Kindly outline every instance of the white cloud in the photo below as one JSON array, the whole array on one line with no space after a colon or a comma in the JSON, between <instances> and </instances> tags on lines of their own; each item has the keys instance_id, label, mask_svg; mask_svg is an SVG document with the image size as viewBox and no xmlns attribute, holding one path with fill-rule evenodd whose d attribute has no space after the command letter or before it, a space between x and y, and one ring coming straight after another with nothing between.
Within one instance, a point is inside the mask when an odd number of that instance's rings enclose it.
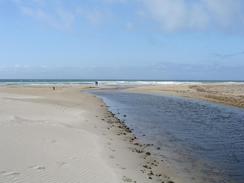
<instances>
[{"instance_id":1,"label":"white cloud","mask_svg":"<svg viewBox=\"0 0 244 183\"><path fill-rule=\"evenodd\" d=\"M91 8L77 8L76 10L76 14L81 17L85 18L85 20L86 20L92 25L99 25L103 23L104 23L104 21L108 18L108 14L103 11L99 10L98 8L94 8L90 7Z\"/></svg>"},{"instance_id":2,"label":"white cloud","mask_svg":"<svg viewBox=\"0 0 244 183\"><path fill-rule=\"evenodd\" d=\"M244 26L244 2L241 0L178 0L138 0L143 6L146 13L155 21L159 23L163 30L170 31L175 31L189 29L197 30L201 30L211 28L224 28L231 29L238 24L238 26Z\"/></svg>"},{"instance_id":3,"label":"white cloud","mask_svg":"<svg viewBox=\"0 0 244 183\"><path fill-rule=\"evenodd\" d=\"M48 1L46 0L12 0L20 9L23 14L33 18L50 26L60 29L70 30L77 24L81 24L81 19L87 21L92 25L99 25L112 17L117 17L116 22L123 21L123 17L117 12L113 5L116 4L116 7L123 6L123 8L127 7L127 9L123 12L126 16L131 15L131 19L125 21L137 23L133 20L138 20L137 17L141 16L144 21L153 21L158 23L163 31L167 31L202 30L216 29L225 31L239 29L241 27L243 31L244 25L244 0L137 0L133 1L125 0L97 0L93 2L82 1L73 3L63 0Z\"/></svg>"},{"instance_id":4,"label":"white cloud","mask_svg":"<svg viewBox=\"0 0 244 183\"><path fill-rule=\"evenodd\" d=\"M243 10L242 6L244 5L241 1L243 0L204 0L205 3L208 10L215 20L217 22L223 26L229 26L234 20L234 22L244 16L242 9Z\"/></svg>"},{"instance_id":5,"label":"white cloud","mask_svg":"<svg viewBox=\"0 0 244 183\"><path fill-rule=\"evenodd\" d=\"M21 7L21 12L25 15L33 18L50 26L60 29L69 29L72 27L74 20L74 16L71 14L69 15L61 10L55 13L55 15L50 14L42 9L35 9L28 7L23 7L25 6Z\"/></svg>"},{"instance_id":6,"label":"white cloud","mask_svg":"<svg viewBox=\"0 0 244 183\"><path fill-rule=\"evenodd\" d=\"M62 29L67 30L71 29L75 22L76 15L71 11L70 11L59 4L56 4L50 5L44 0L32 0L28 1L22 0L13 0L16 5L19 9L23 15L30 17L38 21L58 29Z\"/></svg>"},{"instance_id":7,"label":"white cloud","mask_svg":"<svg viewBox=\"0 0 244 183\"><path fill-rule=\"evenodd\" d=\"M62 0L53 1L41 0L12 0L19 9L22 14L26 16L30 17L42 23L55 28L57 29L66 30L71 30L78 22L81 23L81 19L83 19L89 22L90 24L95 25L99 24L104 21L103 20L105 16L105 13L96 9L93 7L85 7L87 8L82 7L82 3L78 3L77 6L66 6L70 4Z\"/></svg>"}]
</instances>

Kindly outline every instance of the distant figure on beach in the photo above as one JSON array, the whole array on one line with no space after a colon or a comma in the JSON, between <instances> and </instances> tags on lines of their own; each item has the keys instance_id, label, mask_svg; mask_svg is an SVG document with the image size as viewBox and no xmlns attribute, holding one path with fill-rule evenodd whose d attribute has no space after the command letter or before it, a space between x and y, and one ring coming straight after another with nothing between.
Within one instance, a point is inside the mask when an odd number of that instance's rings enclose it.
<instances>
[{"instance_id":1,"label":"distant figure on beach","mask_svg":"<svg viewBox=\"0 0 244 183\"><path fill-rule=\"evenodd\" d=\"M95 86L98 86L98 81L95 81Z\"/></svg>"},{"instance_id":2,"label":"distant figure on beach","mask_svg":"<svg viewBox=\"0 0 244 183\"><path fill-rule=\"evenodd\" d=\"M56 89L56 87L52 87L53 91L57 90Z\"/></svg>"}]
</instances>

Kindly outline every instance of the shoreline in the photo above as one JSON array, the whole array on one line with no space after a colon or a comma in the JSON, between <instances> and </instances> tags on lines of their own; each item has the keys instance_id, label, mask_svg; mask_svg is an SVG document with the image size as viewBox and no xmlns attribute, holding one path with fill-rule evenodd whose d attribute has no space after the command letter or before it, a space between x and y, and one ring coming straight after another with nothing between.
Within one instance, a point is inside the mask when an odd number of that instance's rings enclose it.
<instances>
[{"instance_id":1,"label":"shoreline","mask_svg":"<svg viewBox=\"0 0 244 183\"><path fill-rule=\"evenodd\" d=\"M0 101L4 104L1 108L0 132L0 139L1 143L0 148L2 153L0 158L1 162L0 169L0 180L7 183L13 180L23 180L31 182L46 181L52 178L56 182L67 182L74 180L88 182L162 182L171 183L175 182L179 183L184 182L166 165L153 157L151 153L146 150L148 145L140 143L129 129L110 112L104 102L100 99L90 94L81 93L80 91L86 91L87 87L57 87L56 91L52 91L51 87L36 86L32 87L12 86L0 86ZM68 166L74 173L66 172ZM16 148L22 149L16 154ZM79 174L78 170L85 173ZM59 176L64 179L58 179ZM21 139L21 143L17 140Z\"/></svg>"},{"instance_id":2,"label":"shoreline","mask_svg":"<svg viewBox=\"0 0 244 183\"><path fill-rule=\"evenodd\" d=\"M193 154L187 156L187 150L186 152L184 146L179 146L178 150L183 152L182 154L178 154L171 150L172 156L168 154L169 155L166 154L171 152L167 150L167 148L162 147L165 145L168 147L167 142L166 143L162 143L160 144L164 144L163 146L158 146L154 142L156 141L148 141L141 136L148 136L146 135L139 136L141 135L137 136L144 142L150 143L148 147L150 152L160 158L165 164L165 162L170 164L167 164L172 168L173 166L173 170L177 172L176 178L180 178L179 177L183 179L184 177L184 182L201 183L205 182L209 179L209 182L232 182L229 177L219 172L212 175L210 176L212 177L207 177L206 173L203 172L208 169L203 169L208 167L208 168L212 169L216 168L212 162L207 160L208 159L193 159L199 157L197 156L193 156ZM123 114L129 115L131 113L122 112L123 110L119 111L119 113L115 112L118 110L111 110L114 111L122 120L124 119ZM189 162L182 164L184 160L180 158L189 158ZM117 99L112 97L112 99L108 97L109 100L115 100L115 106L118 105L116 100ZM127 93L131 93L126 90L120 90L119 93ZM192 168L193 165L194 167L195 171L188 171L188 168ZM145 93L139 92L133 93L138 94L145 94ZM123 100L118 100L119 103L122 102L123 109ZM109 105L113 106L112 102L108 102ZM193 164L191 166L190 164L191 160L193 160ZM161 96L156 93L152 93L157 96ZM108 90L110 93L115 90ZM129 119L136 120L133 117ZM179 160L181 163L176 162ZM146 93L146 94L150 95L150 93ZM180 183L183 180L179 180ZM106 98L105 96L105 102L106 100L107 96ZM133 107L133 102L131 103ZM129 103L124 102L126 103L125 105ZM115 92L117 91L116 89ZM183 155L182 157L180 156Z\"/></svg>"},{"instance_id":3,"label":"shoreline","mask_svg":"<svg viewBox=\"0 0 244 183\"><path fill-rule=\"evenodd\" d=\"M202 183L202 180L197 180L179 176L173 165L169 164L165 159L155 156L150 144L144 144L133 134L133 130L130 129L112 113L101 98L86 92L90 89L96 88L91 86L69 86L57 86L54 92L50 86L0 86L0 101L4 104L1 109L0 130L0 150L6 149L0 159L5 161L0 168L0 181L8 183L6 178L13 177L16 179L39 178L41 181L41 173L45 172L46 180L56 174L66 176L72 178L67 172L62 172L66 165L70 164L70 169L85 171L89 170L87 174L77 175L73 176L78 179L82 180L87 177L95 177L93 181L89 180L85 182L118 182L148 182L181 183L185 182L192 183ZM61 157L67 153L66 150L56 152L56 149L52 149L53 145L46 142L38 142L43 146L49 147L41 162L46 162L46 166L39 163L31 163L27 166L25 161L20 160L27 155L30 155L30 161L37 162L37 158L32 157L31 153L43 155L36 151L36 144L40 139L32 139L35 132L42 138L48 136L56 142L55 138L62 139L66 136L68 140L58 145L74 148L79 144L82 148L68 153L78 153L77 157L84 154L82 147L90 150L85 152L86 157L79 157L80 164L72 162L72 158L64 161L58 160L55 166L47 161L52 161L49 156L54 153L49 148L55 152ZM192 91L196 88L191 85L170 85L166 86L143 86L125 87L121 89L127 92L131 92L151 94L166 94L192 98L201 99L202 91ZM27 148L30 151L23 150L17 157L17 164L19 167L15 171L12 160L16 156L15 152L10 151L16 147L23 148L16 140L9 136L19 132L23 133L19 137L24 139L23 142L31 145ZM244 85L239 86L238 92L231 95L239 95L242 91ZM47 119L39 114L41 111L48 115ZM101 169L105 170L102 175L95 173ZM109 87L102 87L97 89L109 89ZM56 136L50 133L58 131ZM73 132L78 132L78 135L73 135ZM49 117L48 113L55 114ZM49 169L55 172L50 174ZM48 129L49 134L43 129ZM89 160L83 162L84 158ZM38 172L27 172L29 170ZM89 139L93 142L89 144ZM76 143L72 142L75 138ZM230 90L236 90L235 87ZM61 118L65 118L64 122Z\"/></svg>"},{"instance_id":4,"label":"shoreline","mask_svg":"<svg viewBox=\"0 0 244 183\"><path fill-rule=\"evenodd\" d=\"M125 91L130 92L148 94L153 94L166 95L177 96L195 99L217 103L236 107L243 108L244 108L244 84L190 84L185 84L181 85L167 85L155 86L157 85L151 86L136 86L125 90Z\"/></svg>"},{"instance_id":5,"label":"shoreline","mask_svg":"<svg viewBox=\"0 0 244 183\"><path fill-rule=\"evenodd\" d=\"M18 87L27 88L39 88L37 87L46 88L52 88L53 86L61 88L67 88L65 87L76 88L80 88L83 90L111 90L123 90L127 92L141 93L146 94L153 94L178 96L183 97L202 100L237 107L244 108L244 82L228 83L223 82L209 83L196 83L192 83L166 84L162 84L154 85L156 84L146 85L142 84L138 85L108 85L94 86L94 84L65 84L67 83L59 84L61 83L55 84L45 84L23 85L19 84L7 85L0 85L0 88L14 88Z\"/></svg>"}]
</instances>

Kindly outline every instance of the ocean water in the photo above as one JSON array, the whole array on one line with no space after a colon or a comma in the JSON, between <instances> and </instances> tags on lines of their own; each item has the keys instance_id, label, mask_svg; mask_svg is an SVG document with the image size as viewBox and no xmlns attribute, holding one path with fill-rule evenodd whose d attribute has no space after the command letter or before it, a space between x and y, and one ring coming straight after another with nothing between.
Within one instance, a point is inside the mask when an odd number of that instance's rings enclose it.
<instances>
[{"instance_id":1,"label":"ocean water","mask_svg":"<svg viewBox=\"0 0 244 183\"><path fill-rule=\"evenodd\" d=\"M215 104L198 100L187 99L179 97L161 96L142 94L137 94L114 91L96 91L95 94L103 99L108 106L110 110L114 113L129 126L140 140L147 143L154 144L152 148L153 152L175 167L179 175L186 176L194 180L202 180L202 182L215 183L231 182L244 183L244 109ZM161 150L157 150L159 146Z\"/></svg>"},{"instance_id":2,"label":"ocean water","mask_svg":"<svg viewBox=\"0 0 244 183\"><path fill-rule=\"evenodd\" d=\"M99 81L99 85L102 86L121 86L142 85L154 85L175 84L193 84L212 83L216 83L224 84L222 83L229 84L237 84L244 83L244 81L233 81L229 80L221 81L216 80L216 81L193 80L98 80L90 79L92 80L64 79L0 79L0 85L64 85L62 84L68 85L66 84L75 85L94 85L95 81Z\"/></svg>"}]
</instances>

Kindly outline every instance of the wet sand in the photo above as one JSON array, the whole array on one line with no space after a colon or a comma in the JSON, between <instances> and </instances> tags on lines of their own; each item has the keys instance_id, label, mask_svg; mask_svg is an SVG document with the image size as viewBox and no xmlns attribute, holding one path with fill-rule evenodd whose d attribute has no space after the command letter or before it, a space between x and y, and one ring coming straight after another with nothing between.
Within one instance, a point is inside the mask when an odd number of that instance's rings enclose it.
<instances>
[{"instance_id":1,"label":"wet sand","mask_svg":"<svg viewBox=\"0 0 244 183\"><path fill-rule=\"evenodd\" d=\"M188 84L168 85L140 86L136 86L129 89L127 91L139 93L163 94L180 96L192 98L205 100L213 102L225 104L244 108L244 84L223 84L219 83L221 84Z\"/></svg>"},{"instance_id":2,"label":"wet sand","mask_svg":"<svg viewBox=\"0 0 244 183\"><path fill-rule=\"evenodd\" d=\"M1 86L0 89L0 134L0 182L9 183L16 182L20 183L25 182L30 182L35 183L40 182L65 183L76 182L93 183L97 182L101 183L132 182L163 182L167 183L174 182L180 183L185 182L183 177L178 177L170 165L153 156L148 150L149 145L140 143L127 127L110 113L104 103L99 99L92 95L79 92L88 88L87 87L71 86L57 86L55 91L50 87Z\"/></svg>"}]
</instances>

